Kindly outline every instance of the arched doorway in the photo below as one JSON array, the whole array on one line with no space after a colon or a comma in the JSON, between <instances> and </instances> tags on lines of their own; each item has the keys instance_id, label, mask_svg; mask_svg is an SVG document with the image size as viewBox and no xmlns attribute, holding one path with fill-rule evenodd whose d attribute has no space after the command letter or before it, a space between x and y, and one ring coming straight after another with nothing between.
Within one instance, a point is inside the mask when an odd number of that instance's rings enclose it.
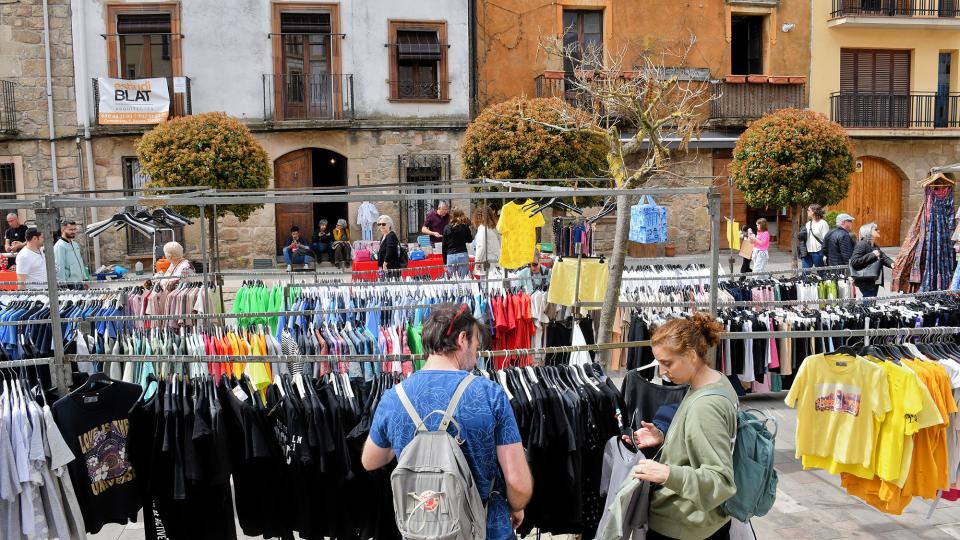
<instances>
[{"instance_id":1,"label":"arched doorway","mask_svg":"<svg viewBox=\"0 0 960 540\"><path fill-rule=\"evenodd\" d=\"M347 157L331 150L316 148L305 148L290 152L276 159L274 163L275 188L280 189L295 189L302 188L347 186ZM301 236L309 241L320 219L329 220L331 230L339 219L348 219L349 224L347 203L337 202L275 205L275 219L277 254L281 254L289 235L290 228L295 225L300 228Z\"/></svg>"},{"instance_id":2,"label":"arched doorway","mask_svg":"<svg viewBox=\"0 0 960 540\"><path fill-rule=\"evenodd\" d=\"M846 197L838 203L830 206L830 209L851 214L855 219L855 231L860 226L874 221L881 232L881 245L885 247L900 245L901 207L903 178L894 166L880 158L864 156L857 158L859 171L852 173L849 189Z\"/></svg>"}]
</instances>

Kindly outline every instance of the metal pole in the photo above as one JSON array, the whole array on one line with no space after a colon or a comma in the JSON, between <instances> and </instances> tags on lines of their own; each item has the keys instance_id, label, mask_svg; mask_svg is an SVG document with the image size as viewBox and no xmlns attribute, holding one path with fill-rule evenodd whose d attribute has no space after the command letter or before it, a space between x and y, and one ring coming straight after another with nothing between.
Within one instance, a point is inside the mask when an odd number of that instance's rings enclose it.
<instances>
[{"instance_id":1,"label":"metal pole","mask_svg":"<svg viewBox=\"0 0 960 540\"><path fill-rule=\"evenodd\" d=\"M579 298L580 284L582 265L582 246L580 242L576 242L574 245L577 252L577 266L575 286L575 292L573 306L579 306ZM579 314L575 314L576 317Z\"/></svg>"},{"instance_id":2,"label":"metal pole","mask_svg":"<svg viewBox=\"0 0 960 540\"><path fill-rule=\"evenodd\" d=\"M44 242L44 260L47 277L47 290L50 308L50 317L52 329L52 342L54 350L54 356L50 366L51 381L62 395L66 395L72 382L72 375L69 365L64 362L64 349L63 336L59 310L56 269L54 254L55 237L54 232L59 230L59 211L54 208L37 208L36 215L38 228L43 232ZM50 196L46 196L45 204L49 202Z\"/></svg>"},{"instance_id":3,"label":"metal pole","mask_svg":"<svg viewBox=\"0 0 960 540\"><path fill-rule=\"evenodd\" d=\"M199 207L200 215L200 235L201 249L204 261L202 285L204 291L208 290L207 275L211 273L209 264L210 256L209 251L207 248L207 243L206 226L207 220L205 212L205 206L201 204ZM207 326L204 323L204 328Z\"/></svg>"},{"instance_id":4,"label":"metal pole","mask_svg":"<svg viewBox=\"0 0 960 540\"><path fill-rule=\"evenodd\" d=\"M710 314L715 317L717 313L719 269L720 215L720 206L719 193L713 192L707 194L708 200L708 205L711 222L711 239L710 286L709 296L710 306Z\"/></svg>"},{"instance_id":5,"label":"metal pole","mask_svg":"<svg viewBox=\"0 0 960 540\"><path fill-rule=\"evenodd\" d=\"M734 197L733 193L734 185L732 177L727 177L729 200L729 205L730 213L729 218L731 222L735 221L734 201ZM732 275L735 272L734 267L736 259L735 256L735 251L733 247L732 236L729 243L730 253L728 263L729 261L729 270ZM739 230L733 233L739 235Z\"/></svg>"}]
</instances>

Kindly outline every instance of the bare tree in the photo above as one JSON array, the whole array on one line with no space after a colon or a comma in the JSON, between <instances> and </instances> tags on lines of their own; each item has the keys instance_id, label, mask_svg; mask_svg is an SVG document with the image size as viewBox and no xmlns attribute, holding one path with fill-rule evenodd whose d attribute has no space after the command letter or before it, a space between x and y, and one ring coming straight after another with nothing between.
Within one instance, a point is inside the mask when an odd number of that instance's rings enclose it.
<instances>
[{"instance_id":1,"label":"bare tree","mask_svg":"<svg viewBox=\"0 0 960 540\"><path fill-rule=\"evenodd\" d=\"M623 192L616 196L616 229L612 254L609 264L609 284L602 306L598 343L608 343L612 339L613 321L620 294L621 282L627 250L630 217L631 191L644 186L656 175L670 175L671 151L665 139L669 138L679 151L685 151L690 140L697 136L712 100L709 82L682 76L696 40L693 34L676 48L665 47L659 50L624 48L612 54L593 47L563 46L561 39L542 42L541 47L551 59L562 61L567 68L561 98L588 112L588 118L549 127L560 130L588 130L603 134L608 144L607 156L608 172L614 187Z\"/></svg>"}]
</instances>

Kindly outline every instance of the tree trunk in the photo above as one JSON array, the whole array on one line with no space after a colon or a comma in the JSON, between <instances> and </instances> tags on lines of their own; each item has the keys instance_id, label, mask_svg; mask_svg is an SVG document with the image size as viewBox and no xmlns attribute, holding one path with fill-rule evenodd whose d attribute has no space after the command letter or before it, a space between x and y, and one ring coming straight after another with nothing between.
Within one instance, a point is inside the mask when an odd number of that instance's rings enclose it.
<instances>
[{"instance_id":1,"label":"tree trunk","mask_svg":"<svg viewBox=\"0 0 960 540\"><path fill-rule=\"evenodd\" d=\"M616 196L617 209L616 214L616 228L612 253L609 262L608 285L601 310L601 315L597 343L608 343L612 341L612 334L617 305L619 301L622 276L624 269L628 245L630 217L630 196L626 194ZM601 361L606 365L609 359L610 351L601 351Z\"/></svg>"}]
</instances>

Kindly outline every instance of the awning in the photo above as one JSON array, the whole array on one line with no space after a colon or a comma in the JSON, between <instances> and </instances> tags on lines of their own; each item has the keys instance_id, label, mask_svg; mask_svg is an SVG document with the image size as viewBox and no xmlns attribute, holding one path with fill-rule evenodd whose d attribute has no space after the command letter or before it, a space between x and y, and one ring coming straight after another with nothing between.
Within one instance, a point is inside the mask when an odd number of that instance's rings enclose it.
<instances>
[{"instance_id":1,"label":"awning","mask_svg":"<svg viewBox=\"0 0 960 540\"><path fill-rule=\"evenodd\" d=\"M165 34L171 32L171 18L170 14L119 14L117 17L117 34Z\"/></svg>"},{"instance_id":2,"label":"awning","mask_svg":"<svg viewBox=\"0 0 960 540\"><path fill-rule=\"evenodd\" d=\"M688 146L691 149L730 149L734 148L741 132L733 131L709 130L703 130L698 137L691 140ZM676 136L667 135L662 138L669 148L675 148L679 146L681 139ZM630 134L625 134L621 141L626 142L631 139ZM643 148L648 144L645 138Z\"/></svg>"},{"instance_id":3,"label":"awning","mask_svg":"<svg viewBox=\"0 0 960 540\"><path fill-rule=\"evenodd\" d=\"M439 61L441 57L441 48L436 31L398 31L397 35L398 59L403 60L414 60Z\"/></svg>"}]
</instances>

